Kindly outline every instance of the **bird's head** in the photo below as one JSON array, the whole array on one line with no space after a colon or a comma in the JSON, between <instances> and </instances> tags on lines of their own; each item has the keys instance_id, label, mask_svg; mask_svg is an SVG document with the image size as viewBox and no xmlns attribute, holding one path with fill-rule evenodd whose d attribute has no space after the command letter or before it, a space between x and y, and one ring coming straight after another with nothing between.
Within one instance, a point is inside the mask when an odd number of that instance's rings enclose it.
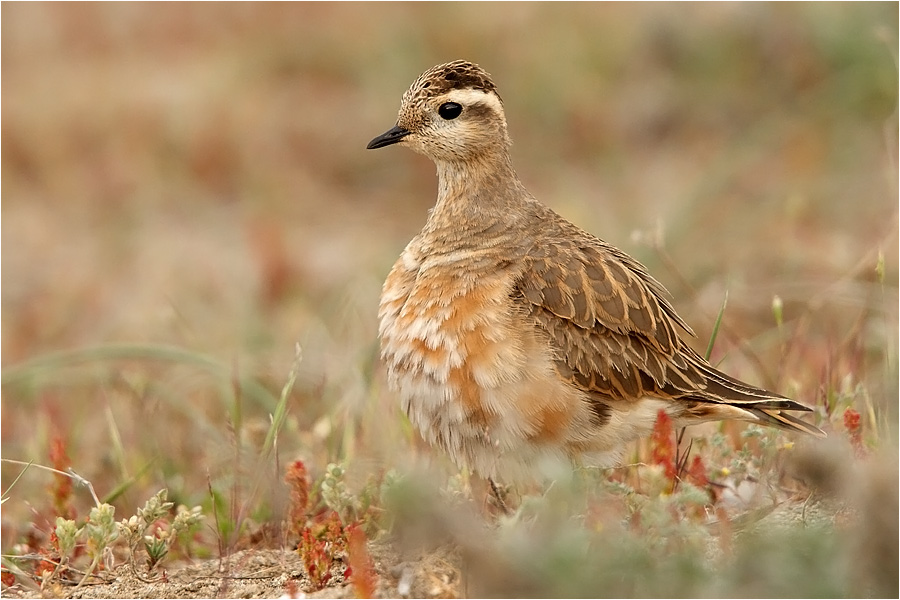
<instances>
[{"instance_id":1,"label":"bird's head","mask_svg":"<svg viewBox=\"0 0 900 600\"><path fill-rule=\"evenodd\" d=\"M460 60L432 67L417 78L403 96L396 126L371 141L366 148L373 149L400 143L438 162L465 162L508 152L509 140L502 102L488 73L474 63Z\"/></svg>"}]
</instances>

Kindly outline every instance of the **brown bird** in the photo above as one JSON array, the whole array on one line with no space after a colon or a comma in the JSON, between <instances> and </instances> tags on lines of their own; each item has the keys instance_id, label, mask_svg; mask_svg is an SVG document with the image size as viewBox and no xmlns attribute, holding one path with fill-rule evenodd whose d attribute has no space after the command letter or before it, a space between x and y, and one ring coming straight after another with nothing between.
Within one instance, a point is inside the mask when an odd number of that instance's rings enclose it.
<instances>
[{"instance_id":1,"label":"brown bird","mask_svg":"<svg viewBox=\"0 0 900 600\"><path fill-rule=\"evenodd\" d=\"M713 420L736 419L824 436L820 430L789 413L811 409L782 396L742 382L718 371L685 342L685 334L695 335L673 308L666 289L629 255L573 225L533 198L524 188L512 166L509 153L510 142L502 101L489 75L475 63L455 61L426 70L403 95L397 125L368 143L369 150L398 143L430 158L437 165L438 197L422 231L408 244L384 283L379 312L382 355L392 388L398 393L404 410L426 441L445 450L459 466L467 466L486 478L523 479L531 477L539 460L563 458L601 466L614 464L625 444L650 432L661 408L678 427Z\"/></svg>"}]
</instances>

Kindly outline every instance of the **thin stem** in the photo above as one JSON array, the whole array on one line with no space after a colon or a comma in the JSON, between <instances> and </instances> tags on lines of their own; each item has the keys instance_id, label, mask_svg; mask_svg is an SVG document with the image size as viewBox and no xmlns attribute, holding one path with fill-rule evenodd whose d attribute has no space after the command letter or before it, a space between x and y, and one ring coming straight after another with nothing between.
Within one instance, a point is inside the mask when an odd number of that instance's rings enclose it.
<instances>
[{"instance_id":1,"label":"thin stem","mask_svg":"<svg viewBox=\"0 0 900 600\"><path fill-rule=\"evenodd\" d=\"M79 484L88 488L92 496L97 507L101 507L101 503L90 481L79 475L70 468L66 472L49 467L31 462L26 462L13 459L2 458L0 461L12 464L22 465L28 467L33 467L64 476L69 477Z\"/></svg>"}]
</instances>

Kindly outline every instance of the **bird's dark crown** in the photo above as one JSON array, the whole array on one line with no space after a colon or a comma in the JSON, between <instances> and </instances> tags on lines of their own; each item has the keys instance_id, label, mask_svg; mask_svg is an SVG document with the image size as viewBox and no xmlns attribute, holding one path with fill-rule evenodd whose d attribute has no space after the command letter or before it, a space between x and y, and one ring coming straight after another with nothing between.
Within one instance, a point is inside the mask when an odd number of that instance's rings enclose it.
<instances>
[{"instance_id":1,"label":"bird's dark crown","mask_svg":"<svg viewBox=\"0 0 900 600\"><path fill-rule=\"evenodd\" d=\"M487 72L476 64L463 60L458 60L433 67L423 73L411 86L409 92L420 97L432 97L441 95L455 89L475 89L490 93L497 93L496 87Z\"/></svg>"}]
</instances>

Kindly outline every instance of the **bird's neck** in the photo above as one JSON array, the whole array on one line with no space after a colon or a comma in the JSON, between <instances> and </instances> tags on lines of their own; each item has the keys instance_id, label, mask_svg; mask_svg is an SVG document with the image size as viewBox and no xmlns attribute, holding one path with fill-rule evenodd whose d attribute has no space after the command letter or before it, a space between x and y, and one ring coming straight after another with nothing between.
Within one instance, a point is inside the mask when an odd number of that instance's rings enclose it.
<instances>
[{"instance_id":1,"label":"bird's neck","mask_svg":"<svg viewBox=\"0 0 900 600\"><path fill-rule=\"evenodd\" d=\"M511 210L529 197L513 168L507 153L500 153L492 156L485 156L463 162L437 162L438 188L437 202L431 213L426 227L439 228L453 228L473 230L496 229L506 224L513 226L513 217L521 211Z\"/></svg>"}]
</instances>

